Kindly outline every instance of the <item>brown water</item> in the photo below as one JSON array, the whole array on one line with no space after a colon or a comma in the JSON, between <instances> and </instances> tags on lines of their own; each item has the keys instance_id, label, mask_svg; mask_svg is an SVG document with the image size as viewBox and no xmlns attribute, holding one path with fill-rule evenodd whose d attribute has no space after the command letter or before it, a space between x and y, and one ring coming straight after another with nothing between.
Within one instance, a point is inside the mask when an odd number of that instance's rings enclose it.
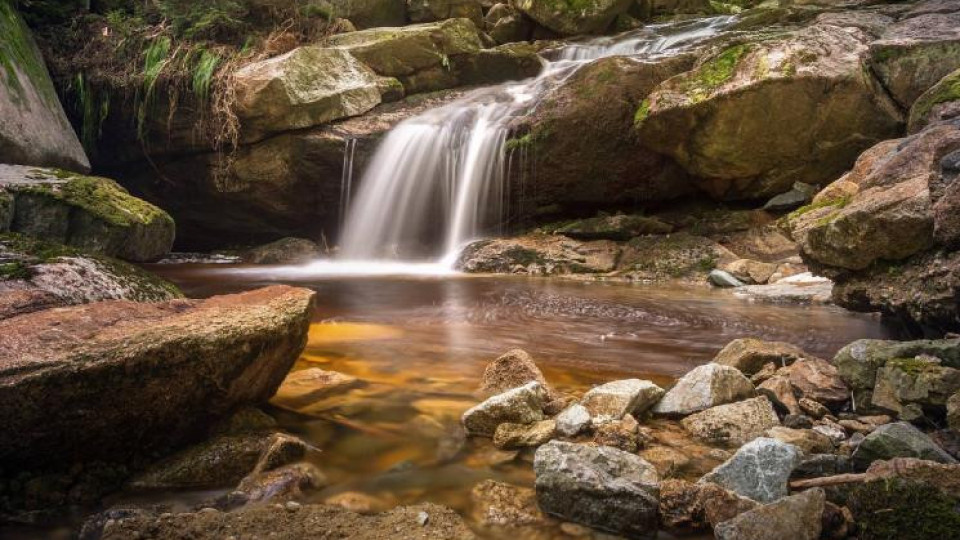
<instances>
[{"instance_id":1,"label":"brown water","mask_svg":"<svg viewBox=\"0 0 960 540\"><path fill-rule=\"evenodd\" d=\"M473 394L485 364L508 349L520 347L530 351L552 385L577 396L596 383L630 377L647 378L663 385L708 360L731 339L748 336L794 343L825 358L853 339L887 337L876 319L830 306L783 306L753 303L710 288L572 281L537 278L456 276L436 277L305 277L276 279L280 272L269 267L243 268L218 265L160 265L151 269L176 282L189 296L204 297L281 282L313 288L319 296L307 348L294 369L317 367L356 376L364 385L340 394L308 402L281 393L273 400L274 412L285 429L297 434L322 451L312 458L329 478L332 486L310 496L315 502L345 493L363 493L375 509L422 501L440 502L471 516L470 489L483 479L494 478L521 485L533 485L529 453L508 461L485 440L463 440L457 429L462 412L478 402ZM657 441L681 450L693 459L684 474L694 478L720 461L669 424ZM522 537L553 538L564 537L557 527L538 526L525 531ZM502 531L484 531L490 537L506 536Z\"/></svg>"}]
</instances>

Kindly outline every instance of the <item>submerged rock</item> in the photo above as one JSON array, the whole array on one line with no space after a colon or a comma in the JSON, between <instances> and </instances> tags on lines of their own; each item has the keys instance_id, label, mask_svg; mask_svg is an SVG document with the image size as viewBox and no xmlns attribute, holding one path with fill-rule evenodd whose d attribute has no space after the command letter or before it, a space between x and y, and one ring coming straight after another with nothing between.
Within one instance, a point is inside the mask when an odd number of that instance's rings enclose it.
<instances>
[{"instance_id":1,"label":"submerged rock","mask_svg":"<svg viewBox=\"0 0 960 540\"><path fill-rule=\"evenodd\" d=\"M757 438L738 449L734 456L702 477L699 482L707 482L717 484L738 494L763 503L773 502L788 494L788 481L794 469L800 462L802 453L796 446L771 438Z\"/></svg>"},{"instance_id":2,"label":"submerged rock","mask_svg":"<svg viewBox=\"0 0 960 540\"><path fill-rule=\"evenodd\" d=\"M592 418L604 417L615 420L619 420L628 414L641 415L652 407L664 394L664 390L649 381L637 379L628 379L615 381L595 387L585 393L581 400L581 405L586 408Z\"/></svg>"},{"instance_id":3,"label":"submerged rock","mask_svg":"<svg viewBox=\"0 0 960 540\"><path fill-rule=\"evenodd\" d=\"M547 392L539 382L531 382L521 387L515 388L494 396L466 411L462 417L463 425L469 435L487 436L492 438L498 426L504 423L527 424L543 420L543 407Z\"/></svg>"},{"instance_id":4,"label":"submerged rock","mask_svg":"<svg viewBox=\"0 0 960 540\"><path fill-rule=\"evenodd\" d=\"M173 221L167 213L153 205L130 195L125 189L109 179L82 175L57 169L46 169L20 166L0 165L0 206L5 202L10 205L8 222L4 223L0 219L0 232L11 231L130 261L144 262L158 259L170 251L174 238L175 227Z\"/></svg>"},{"instance_id":5,"label":"submerged rock","mask_svg":"<svg viewBox=\"0 0 960 540\"><path fill-rule=\"evenodd\" d=\"M19 435L0 442L0 459L7 463L41 464L86 459L128 459L146 452L166 450L188 441L213 420L241 406L265 401L272 395L304 347L311 314L313 291L282 286L274 286L240 294L214 297L206 300L178 300L154 304L111 301L38 312L0 321L0 423Z\"/></svg>"},{"instance_id":6,"label":"submerged rock","mask_svg":"<svg viewBox=\"0 0 960 540\"><path fill-rule=\"evenodd\" d=\"M684 428L698 438L710 443L740 446L764 434L768 429L781 425L771 403L765 396L755 398L711 408L686 417L681 422Z\"/></svg>"},{"instance_id":7,"label":"submerged rock","mask_svg":"<svg viewBox=\"0 0 960 540\"><path fill-rule=\"evenodd\" d=\"M808 540L816 540L820 538L822 527L822 517L824 510L825 494L822 489L816 488L788 497L767 505L745 512L730 520L719 524L715 529L715 535L718 540L781 540L785 539Z\"/></svg>"},{"instance_id":8,"label":"submerged rock","mask_svg":"<svg viewBox=\"0 0 960 540\"><path fill-rule=\"evenodd\" d=\"M29 29L19 14L15 4L7 2L0 5L0 33L5 37L0 46L0 54L5 68L0 77L0 115L4 120L0 125L0 162L37 166L60 167L84 172L89 170L90 164L82 146L65 114L40 52Z\"/></svg>"},{"instance_id":9,"label":"submerged rock","mask_svg":"<svg viewBox=\"0 0 960 540\"><path fill-rule=\"evenodd\" d=\"M696 368L680 378L677 382L653 408L653 412L658 414L682 416L727 403L755 396L754 386L740 371L735 368L715 363L710 363Z\"/></svg>"},{"instance_id":10,"label":"submerged rock","mask_svg":"<svg viewBox=\"0 0 960 540\"><path fill-rule=\"evenodd\" d=\"M614 448L602 446L597 447L557 441L553 441L538 448L534 461L535 481L538 506L547 514L604 531L636 538L652 538L656 536L658 508L658 476L653 466L635 455Z\"/></svg>"}]
</instances>

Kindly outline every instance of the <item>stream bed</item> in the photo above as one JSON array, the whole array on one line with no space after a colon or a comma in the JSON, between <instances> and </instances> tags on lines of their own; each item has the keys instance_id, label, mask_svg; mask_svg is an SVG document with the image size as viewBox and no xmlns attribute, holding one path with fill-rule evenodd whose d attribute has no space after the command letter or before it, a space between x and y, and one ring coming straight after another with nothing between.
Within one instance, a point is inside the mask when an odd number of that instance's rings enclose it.
<instances>
[{"instance_id":1,"label":"stream bed","mask_svg":"<svg viewBox=\"0 0 960 540\"><path fill-rule=\"evenodd\" d=\"M329 479L330 487L310 495L309 502L340 500L359 509L379 510L428 500L456 508L476 525L479 519L471 514L470 489L489 478L532 487L532 453L511 454L498 451L485 439L464 440L459 429L459 415L479 401L474 394L486 364L507 350L519 347L531 353L550 383L562 391L578 396L597 383L636 376L665 386L694 367L709 361L729 341L742 337L787 341L826 359L854 339L889 337L877 318L823 305L776 305L751 302L705 286L671 286L495 276L372 276L316 275L289 267L182 264L154 266L150 269L177 283L190 298L229 293L282 282L317 290L317 304L308 345L294 369L320 368L355 376L360 382L349 390L307 400L281 393L272 400L270 411L284 427L320 450L311 457ZM665 424L657 426L671 444L687 453L692 459L683 476L694 479L723 460L678 429ZM520 536L532 538L567 538L560 527L540 525L527 528ZM194 503L210 493L168 495L166 502ZM491 538L503 537L501 531L478 529Z\"/></svg>"}]
</instances>

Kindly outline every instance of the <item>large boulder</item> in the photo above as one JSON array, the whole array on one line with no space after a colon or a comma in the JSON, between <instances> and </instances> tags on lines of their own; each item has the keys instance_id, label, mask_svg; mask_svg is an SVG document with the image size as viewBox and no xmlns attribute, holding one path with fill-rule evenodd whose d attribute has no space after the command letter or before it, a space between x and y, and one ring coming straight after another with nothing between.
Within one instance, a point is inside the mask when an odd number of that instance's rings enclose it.
<instances>
[{"instance_id":1,"label":"large boulder","mask_svg":"<svg viewBox=\"0 0 960 540\"><path fill-rule=\"evenodd\" d=\"M530 0L519 0L515 2L516 7L538 23L551 30L563 35L592 34L603 33L618 15L625 13L630 6L632 0L552 0L548 1Z\"/></svg>"},{"instance_id":2,"label":"large boulder","mask_svg":"<svg viewBox=\"0 0 960 540\"><path fill-rule=\"evenodd\" d=\"M770 342L752 338L740 338L730 342L714 357L713 362L738 369L746 375L752 376L769 363L781 368L807 356L802 349L791 344L783 342Z\"/></svg>"},{"instance_id":3,"label":"large boulder","mask_svg":"<svg viewBox=\"0 0 960 540\"><path fill-rule=\"evenodd\" d=\"M884 460L901 457L917 458L947 464L954 464L958 462L935 443L925 434L910 424L902 421L881 426L868 435L860 444L852 456L854 465L861 470L865 470L873 461Z\"/></svg>"},{"instance_id":4,"label":"large boulder","mask_svg":"<svg viewBox=\"0 0 960 540\"><path fill-rule=\"evenodd\" d=\"M605 531L634 538L652 538L656 536L658 516L659 477L654 467L636 455L606 446L591 446L557 441L553 441L538 448L534 458L535 484L538 505L543 512L570 521Z\"/></svg>"},{"instance_id":5,"label":"large boulder","mask_svg":"<svg viewBox=\"0 0 960 540\"><path fill-rule=\"evenodd\" d=\"M940 359L927 356L919 356L914 358L899 358L888 361L877 371L876 380L871 400L872 405L893 412L899 419L912 422L922 420L929 414L932 421L937 422L945 412L948 398L960 389L960 369L944 366Z\"/></svg>"},{"instance_id":6,"label":"large boulder","mask_svg":"<svg viewBox=\"0 0 960 540\"><path fill-rule=\"evenodd\" d=\"M461 251L455 264L456 269L471 273L514 273L540 275L579 273L605 273L614 270L620 253L620 248L614 241L604 240L582 242L556 235L529 235L519 237L481 240L470 243Z\"/></svg>"},{"instance_id":7,"label":"large boulder","mask_svg":"<svg viewBox=\"0 0 960 540\"><path fill-rule=\"evenodd\" d=\"M677 382L653 408L653 412L658 414L683 416L719 405L753 397L755 393L754 385L740 371L735 368L715 363L710 363L696 368L680 378Z\"/></svg>"},{"instance_id":8,"label":"large boulder","mask_svg":"<svg viewBox=\"0 0 960 540\"><path fill-rule=\"evenodd\" d=\"M780 540L788 538L799 540L816 540L820 538L826 497L823 489L815 488L780 500L762 507L745 512L728 521L719 524L715 529L715 535L718 540Z\"/></svg>"},{"instance_id":9,"label":"large boulder","mask_svg":"<svg viewBox=\"0 0 960 540\"><path fill-rule=\"evenodd\" d=\"M0 319L49 308L109 300L127 300L141 302L155 302L171 300L183 296L176 286L133 265L100 255L91 254L77 249L16 234L0 234Z\"/></svg>"},{"instance_id":10,"label":"large boulder","mask_svg":"<svg viewBox=\"0 0 960 540\"><path fill-rule=\"evenodd\" d=\"M915 101L910 109L908 128L910 133L916 133L931 124L939 121L946 120L960 116L960 68L947 75L924 93Z\"/></svg>"},{"instance_id":11,"label":"large boulder","mask_svg":"<svg viewBox=\"0 0 960 540\"><path fill-rule=\"evenodd\" d=\"M616 265L618 274L636 280L655 281L704 278L719 263L736 259L736 255L718 243L708 238L683 231L667 235L649 235L635 237L624 245Z\"/></svg>"},{"instance_id":12,"label":"large boulder","mask_svg":"<svg viewBox=\"0 0 960 540\"><path fill-rule=\"evenodd\" d=\"M844 171L858 154L871 144L895 135L901 123L900 113L862 68L860 58L867 50L868 36L858 29L817 24L771 39L726 46L701 60L694 70L663 82L639 108L635 118L643 144L676 159L688 172L704 180L700 185L716 198L733 199L769 197L789 190L796 181L820 185Z\"/></svg>"},{"instance_id":13,"label":"large boulder","mask_svg":"<svg viewBox=\"0 0 960 540\"><path fill-rule=\"evenodd\" d=\"M247 65L233 74L237 103L235 111L241 122L243 140L250 142L262 139L269 134L306 128L367 112L381 102L378 75L345 50L314 45L300 47L282 55Z\"/></svg>"},{"instance_id":14,"label":"large boulder","mask_svg":"<svg viewBox=\"0 0 960 540\"><path fill-rule=\"evenodd\" d=\"M702 477L699 482L708 482L717 484L740 495L762 503L769 503L788 495L788 481L794 469L800 462L802 453L796 446L771 438L760 437L741 447L731 458Z\"/></svg>"},{"instance_id":15,"label":"large boulder","mask_svg":"<svg viewBox=\"0 0 960 540\"><path fill-rule=\"evenodd\" d=\"M67 119L43 59L29 30L12 2L2 2L0 6L0 33L5 37L0 44L0 60L5 68L0 71L0 117L4 118L0 126L0 163L8 163L39 166L59 167L85 172L90 168L89 161L72 127Z\"/></svg>"},{"instance_id":16,"label":"large boulder","mask_svg":"<svg viewBox=\"0 0 960 540\"><path fill-rule=\"evenodd\" d=\"M641 146L631 129L633 112L659 83L690 68L693 63L693 55L683 54L655 60L639 61L623 57L603 58L582 67L545 95L534 111L522 121L522 132L508 142L516 158L527 158L522 164L524 180L528 185L527 203L539 208L559 205L571 211L592 206L624 204L648 204L673 199L691 193L694 188L683 170L674 161ZM642 234L664 231L648 230Z\"/></svg>"},{"instance_id":17,"label":"large boulder","mask_svg":"<svg viewBox=\"0 0 960 540\"><path fill-rule=\"evenodd\" d=\"M764 434L768 429L780 425L779 419L768 398L762 396L738 402L714 407L686 417L681 422L684 428L696 437L709 443L740 446Z\"/></svg>"},{"instance_id":18,"label":"large boulder","mask_svg":"<svg viewBox=\"0 0 960 540\"><path fill-rule=\"evenodd\" d=\"M155 260L169 252L173 243L175 232L174 222L166 212L133 196L113 181L105 178L86 176L57 169L46 169L18 166L0 165L0 214L7 214L6 222L0 218L0 232L11 231L79 248L91 252L138 262Z\"/></svg>"},{"instance_id":19,"label":"large boulder","mask_svg":"<svg viewBox=\"0 0 960 540\"><path fill-rule=\"evenodd\" d=\"M0 457L4 462L42 465L88 459L125 461L148 453L170 449L198 435L215 419L245 404L263 402L273 394L305 345L311 314L313 292L280 285L245 293L200 300L178 300L153 304L111 301L38 312L0 321L0 425L5 432L18 434L0 442Z\"/></svg>"},{"instance_id":20,"label":"large boulder","mask_svg":"<svg viewBox=\"0 0 960 540\"><path fill-rule=\"evenodd\" d=\"M941 12L913 12L903 19L886 27L880 39L870 44L868 66L879 78L883 85L903 108L908 109L927 90L952 71L960 67L960 7L953 6L952 10Z\"/></svg>"}]
</instances>

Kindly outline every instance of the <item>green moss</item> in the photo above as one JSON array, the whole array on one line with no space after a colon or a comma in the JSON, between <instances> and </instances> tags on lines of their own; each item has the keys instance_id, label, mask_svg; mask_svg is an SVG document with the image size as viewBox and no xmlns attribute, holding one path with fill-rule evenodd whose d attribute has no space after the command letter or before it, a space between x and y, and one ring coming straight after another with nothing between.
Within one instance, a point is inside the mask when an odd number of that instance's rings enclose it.
<instances>
[{"instance_id":1,"label":"green moss","mask_svg":"<svg viewBox=\"0 0 960 540\"><path fill-rule=\"evenodd\" d=\"M960 100L960 69L948 75L922 96L917 101L914 105L911 117L921 119L927 116L934 107L940 104Z\"/></svg>"},{"instance_id":2,"label":"green moss","mask_svg":"<svg viewBox=\"0 0 960 540\"><path fill-rule=\"evenodd\" d=\"M635 113L634 122L635 127L639 129L648 117L650 112L651 107L651 103L648 97L647 99L644 99L640 106Z\"/></svg>"},{"instance_id":3,"label":"green moss","mask_svg":"<svg viewBox=\"0 0 960 540\"><path fill-rule=\"evenodd\" d=\"M504 251L503 255L519 264L526 266L534 263L541 264L545 262L545 260L540 253L534 250L517 246Z\"/></svg>"},{"instance_id":4,"label":"green moss","mask_svg":"<svg viewBox=\"0 0 960 540\"><path fill-rule=\"evenodd\" d=\"M23 98L28 85L33 87L48 106L59 108L59 100L42 59L34 44L30 31L10 0L0 0L0 33L3 37L0 41L0 65L3 82L15 98ZM26 77L26 81L21 80L20 74Z\"/></svg>"},{"instance_id":5,"label":"green moss","mask_svg":"<svg viewBox=\"0 0 960 540\"><path fill-rule=\"evenodd\" d=\"M925 371L931 367L936 367L936 364L929 361L916 358L894 358L887 361L885 365L897 368L906 373L912 375L917 375Z\"/></svg>"},{"instance_id":6,"label":"green moss","mask_svg":"<svg viewBox=\"0 0 960 540\"><path fill-rule=\"evenodd\" d=\"M704 100L715 90L727 83L733 76L737 66L741 60L753 47L749 44L741 44L729 48L704 63L687 79L686 92L694 103Z\"/></svg>"},{"instance_id":7,"label":"green moss","mask_svg":"<svg viewBox=\"0 0 960 540\"><path fill-rule=\"evenodd\" d=\"M894 479L872 482L854 488L848 498L847 505L854 515L859 531L860 540L918 540L955 538L960 528L960 512L957 499L949 496L935 487L925 483Z\"/></svg>"},{"instance_id":8,"label":"green moss","mask_svg":"<svg viewBox=\"0 0 960 540\"><path fill-rule=\"evenodd\" d=\"M836 207L837 210L844 208L851 202L851 196L844 196L833 199L828 199L806 205L799 208L790 214L788 216L788 220L792 220L812 211L823 208L830 207Z\"/></svg>"},{"instance_id":9,"label":"green moss","mask_svg":"<svg viewBox=\"0 0 960 540\"><path fill-rule=\"evenodd\" d=\"M43 184L21 188L22 192L49 197L85 210L102 221L122 227L148 223L158 220L173 221L165 212L147 202L132 196L124 189L114 182L104 178L81 175L58 169L39 169L32 172L39 177L53 176L60 180L68 180L64 183Z\"/></svg>"},{"instance_id":10,"label":"green moss","mask_svg":"<svg viewBox=\"0 0 960 540\"><path fill-rule=\"evenodd\" d=\"M507 151L511 151L515 150L530 147L533 143L533 134L528 133L520 137L508 139L505 143L505 147Z\"/></svg>"},{"instance_id":11,"label":"green moss","mask_svg":"<svg viewBox=\"0 0 960 540\"><path fill-rule=\"evenodd\" d=\"M11 263L4 263L0 264L0 280L28 280L32 275L32 273L27 265L20 261L16 261Z\"/></svg>"}]
</instances>

